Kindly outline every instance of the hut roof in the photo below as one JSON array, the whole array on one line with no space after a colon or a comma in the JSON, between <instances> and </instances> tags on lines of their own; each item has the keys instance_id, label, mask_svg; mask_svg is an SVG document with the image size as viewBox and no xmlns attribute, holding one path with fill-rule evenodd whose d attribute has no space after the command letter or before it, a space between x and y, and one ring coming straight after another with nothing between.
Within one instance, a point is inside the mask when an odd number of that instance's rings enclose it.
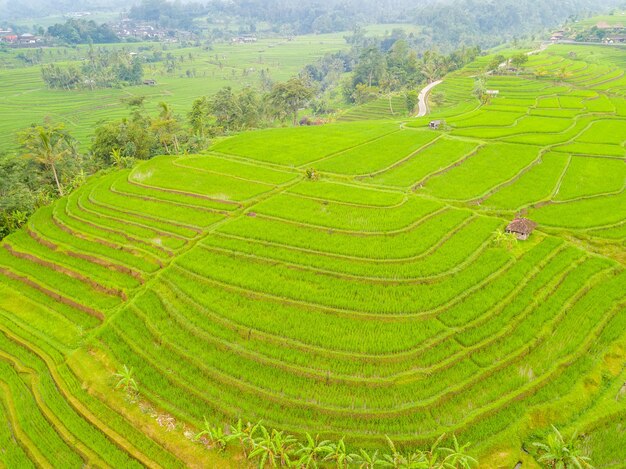
<instances>
[{"instance_id":1,"label":"hut roof","mask_svg":"<svg viewBox=\"0 0 626 469\"><path fill-rule=\"evenodd\" d=\"M537 224L531 220L524 218L516 218L507 225L506 231L511 232L525 234L529 234L533 231Z\"/></svg>"}]
</instances>

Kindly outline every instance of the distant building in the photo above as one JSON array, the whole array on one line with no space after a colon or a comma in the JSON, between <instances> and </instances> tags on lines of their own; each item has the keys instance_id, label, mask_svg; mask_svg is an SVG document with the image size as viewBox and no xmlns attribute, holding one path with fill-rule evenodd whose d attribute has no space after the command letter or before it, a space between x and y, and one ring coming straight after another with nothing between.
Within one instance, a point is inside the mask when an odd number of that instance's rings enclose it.
<instances>
[{"instance_id":1,"label":"distant building","mask_svg":"<svg viewBox=\"0 0 626 469\"><path fill-rule=\"evenodd\" d=\"M10 44L14 44L17 43L18 39L18 36L14 34L9 34L1 37L0 40L2 42Z\"/></svg>"},{"instance_id":2,"label":"distant building","mask_svg":"<svg viewBox=\"0 0 626 469\"><path fill-rule=\"evenodd\" d=\"M35 44L37 41L37 39L33 34L27 33L20 35L17 40L19 44Z\"/></svg>"},{"instance_id":3,"label":"distant building","mask_svg":"<svg viewBox=\"0 0 626 469\"><path fill-rule=\"evenodd\" d=\"M443 124L444 122L441 120L432 120L434 121L430 121L429 126L430 129L438 130Z\"/></svg>"},{"instance_id":4,"label":"distant building","mask_svg":"<svg viewBox=\"0 0 626 469\"><path fill-rule=\"evenodd\" d=\"M252 35L241 35L243 36L239 36L232 39L232 42L237 44L252 43L256 43L257 41L257 37Z\"/></svg>"},{"instance_id":5,"label":"distant building","mask_svg":"<svg viewBox=\"0 0 626 469\"><path fill-rule=\"evenodd\" d=\"M143 84L146 85L151 86L155 86L157 84L156 80L152 79L147 79L143 81Z\"/></svg>"},{"instance_id":6,"label":"distant building","mask_svg":"<svg viewBox=\"0 0 626 469\"><path fill-rule=\"evenodd\" d=\"M604 41L605 43L610 44L619 44L626 43L626 35L614 35L607 37Z\"/></svg>"},{"instance_id":7,"label":"distant building","mask_svg":"<svg viewBox=\"0 0 626 469\"><path fill-rule=\"evenodd\" d=\"M486 94L493 97L497 97L499 94L499 90L486 90Z\"/></svg>"},{"instance_id":8,"label":"distant building","mask_svg":"<svg viewBox=\"0 0 626 469\"><path fill-rule=\"evenodd\" d=\"M511 233L515 235L518 240L526 240L535 228L537 224L531 220L525 218L516 218L507 225L506 229L506 233Z\"/></svg>"},{"instance_id":9,"label":"distant building","mask_svg":"<svg viewBox=\"0 0 626 469\"><path fill-rule=\"evenodd\" d=\"M553 33L552 34L550 40L553 42L557 42L563 39L564 37L564 32L562 31L557 31Z\"/></svg>"}]
</instances>

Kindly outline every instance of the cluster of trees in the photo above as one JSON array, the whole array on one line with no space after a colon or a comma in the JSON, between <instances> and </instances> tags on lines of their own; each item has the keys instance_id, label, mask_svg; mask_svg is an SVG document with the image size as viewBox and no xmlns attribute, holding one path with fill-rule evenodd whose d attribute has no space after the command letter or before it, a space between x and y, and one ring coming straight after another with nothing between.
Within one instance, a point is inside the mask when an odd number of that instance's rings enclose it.
<instances>
[{"instance_id":1,"label":"cluster of trees","mask_svg":"<svg viewBox=\"0 0 626 469\"><path fill-rule=\"evenodd\" d=\"M80 88L93 89L107 87L116 87L141 84L143 79L143 58L124 51L98 49L90 46L87 56L80 67L72 65L63 66L53 63L43 65L41 69L41 77L49 88L66 90Z\"/></svg>"},{"instance_id":2,"label":"cluster of trees","mask_svg":"<svg viewBox=\"0 0 626 469\"><path fill-rule=\"evenodd\" d=\"M285 82L279 82L272 85L265 93L252 88L246 88L238 92L233 91L231 87L225 87L211 97L204 97L196 99L192 105L192 109L188 116L189 124L194 135L199 138L217 135L230 131L236 131L269 125L277 121L284 121L288 119L297 126L298 110L308 104L314 96L315 91L307 79L300 77L294 77Z\"/></svg>"},{"instance_id":3,"label":"cluster of trees","mask_svg":"<svg viewBox=\"0 0 626 469\"><path fill-rule=\"evenodd\" d=\"M93 171L91 164L79 153L76 141L60 126L46 123L42 125L34 125L19 134L18 138L21 150L19 155L0 154L0 239L22 226L36 209L47 204L82 184L85 180L86 174Z\"/></svg>"},{"instance_id":4,"label":"cluster of trees","mask_svg":"<svg viewBox=\"0 0 626 469\"><path fill-rule=\"evenodd\" d=\"M64 24L58 23L49 27L47 31L48 35L56 38L68 44L108 43L120 42L119 38L109 25L105 23L97 25L93 20L77 19L69 19Z\"/></svg>"},{"instance_id":5,"label":"cluster of trees","mask_svg":"<svg viewBox=\"0 0 626 469\"><path fill-rule=\"evenodd\" d=\"M599 6L595 0L572 0L565 2L558 0L528 0L521 2L514 0L488 0L484 1L468 0L434 0L421 2L417 9L413 0L326 0L322 2L315 0L241 0L233 1L213 0L206 3L183 3L165 0L144 0L130 9L131 18L155 22L164 27L194 30L193 19L201 17L229 17L249 26L248 31L254 32L259 22L269 23L273 31L284 34L326 33L349 30L359 24L409 22L423 27L423 31L414 37L414 45L424 50L437 45L440 50L448 51L463 44L478 44L484 47L490 47L513 39L532 35L559 24L569 15L574 16L598 10ZM603 7L619 4L621 0L608 0Z\"/></svg>"},{"instance_id":6,"label":"cluster of trees","mask_svg":"<svg viewBox=\"0 0 626 469\"><path fill-rule=\"evenodd\" d=\"M406 10L410 4L410 0L387 0L383 2L348 0L327 0L322 3L310 0L242 0L230 2L214 0L204 4L191 2L183 3L165 0L142 0L139 4L131 8L129 17L139 20L151 21L161 26L179 29L193 30L197 27L193 23L194 18L205 17L234 17L248 25L247 32L255 32L257 23L264 22L270 23L275 33L292 34L323 33L349 30L359 22L397 21L401 19L401 12Z\"/></svg>"},{"instance_id":7,"label":"cluster of trees","mask_svg":"<svg viewBox=\"0 0 626 469\"><path fill-rule=\"evenodd\" d=\"M435 51L429 51L419 54L411 45L410 38L400 29L393 30L390 36L383 39L377 39L366 36L362 29L357 28L346 39L351 46L350 50L326 55L316 63L305 67L302 74L312 81L322 93L332 94L333 88L340 87L344 100L348 103L362 104L383 95L391 98L393 94L403 93L406 98L407 109L411 113L417 102L416 87L434 81L474 60L480 53L480 47L463 47L448 54L441 54ZM344 72L350 72L349 78L345 77Z\"/></svg>"},{"instance_id":8,"label":"cluster of trees","mask_svg":"<svg viewBox=\"0 0 626 469\"><path fill-rule=\"evenodd\" d=\"M421 6L410 16L414 23L423 27L424 34L430 42L444 50L464 44L477 44L484 48L492 47L513 40L532 36L559 25L568 17L580 17L603 8L607 9L614 5L620 4L622 0L608 0L601 5L596 0L527 0L523 1L513 0L456 0L435 2Z\"/></svg>"}]
</instances>

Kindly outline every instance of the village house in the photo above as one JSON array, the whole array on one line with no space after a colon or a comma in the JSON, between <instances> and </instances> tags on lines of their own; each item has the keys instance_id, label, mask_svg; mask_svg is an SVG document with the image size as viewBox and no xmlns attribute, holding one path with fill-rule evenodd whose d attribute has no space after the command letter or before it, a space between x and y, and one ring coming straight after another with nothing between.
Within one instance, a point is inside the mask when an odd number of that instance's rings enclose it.
<instances>
[{"instance_id":1,"label":"village house","mask_svg":"<svg viewBox=\"0 0 626 469\"><path fill-rule=\"evenodd\" d=\"M507 226L505 230L506 233L510 233L515 235L518 240L526 240L535 228L537 224L531 220L524 218L518 217L511 221Z\"/></svg>"},{"instance_id":2,"label":"village house","mask_svg":"<svg viewBox=\"0 0 626 469\"><path fill-rule=\"evenodd\" d=\"M564 32L562 31L557 31L553 33L552 34L550 40L553 42L557 42L563 39L564 37Z\"/></svg>"},{"instance_id":3,"label":"village house","mask_svg":"<svg viewBox=\"0 0 626 469\"><path fill-rule=\"evenodd\" d=\"M626 35L622 34L618 34L616 35L612 35L605 38L604 43L609 44L621 44L626 43Z\"/></svg>"},{"instance_id":4,"label":"village house","mask_svg":"<svg viewBox=\"0 0 626 469\"><path fill-rule=\"evenodd\" d=\"M28 33L27 33L20 35L18 38L18 43L23 44L34 44L37 42L37 38L32 34Z\"/></svg>"},{"instance_id":5,"label":"village house","mask_svg":"<svg viewBox=\"0 0 626 469\"><path fill-rule=\"evenodd\" d=\"M0 42L6 43L9 44L13 44L17 43L18 37L17 35L13 34L5 34L7 35L2 35L0 38Z\"/></svg>"},{"instance_id":6,"label":"village house","mask_svg":"<svg viewBox=\"0 0 626 469\"><path fill-rule=\"evenodd\" d=\"M232 43L238 44L251 43L255 43L257 42L257 38L255 36L251 35L242 35L240 36L235 37L232 39Z\"/></svg>"}]
</instances>

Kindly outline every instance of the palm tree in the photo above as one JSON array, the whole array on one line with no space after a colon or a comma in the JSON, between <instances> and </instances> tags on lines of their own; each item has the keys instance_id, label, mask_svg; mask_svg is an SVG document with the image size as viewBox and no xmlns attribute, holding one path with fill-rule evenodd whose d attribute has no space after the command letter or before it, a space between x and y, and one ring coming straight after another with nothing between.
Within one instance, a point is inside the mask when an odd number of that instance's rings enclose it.
<instances>
[{"instance_id":1,"label":"palm tree","mask_svg":"<svg viewBox=\"0 0 626 469\"><path fill-rule=\"evenodd\" d=\"M63 126L55 126L46 125L32 127L20 135L20 143L23 149L27 151L26 156L51 169L60 197L64 195L64 191L60 181L57 165L63 161L65 157L73 153L74 148L68 135L62 131Z\"/></svg>"},{"instance_id":2,"label":"palm tree","mask_svg":"<svg viewBox=\"0 0 626 469\"><path fill-rule=\"evenodd\" d=\"M440 65L437 61L433 60L429 60L421 64L420 70L422 74L426 77L428 83L431 83L437 80L441 74L441 69Z\"/></svg>"},{"instance_id":3,"label":"palm tree","mask_svg":"<svg viewBox=\"0 0 626 469\"><path fill-rule=\"evenodd\" d=\"M123 388L128 395L132 392L138 392L138 387L136 381L133 376L133 368L128 368L128 365L123 365L123 369L114 375L119 378L119 379L114 389Z\"/></svg>"},{"instance_id":4,"label":"palm tree","mask_svg":"<svg viewBox=\"0 0 626 469\"><path fill-rule=\"evenodd\" d=\"M324 459L327 455L332 453L334 449L330 441L327 440L319 441L319 436L318 434L314 440L309 433L306 433L306 444L300 443L300 448L295 452L296 456L301 456L297 462L298 467L307 468L311 467L316 468L318 467L318 462Z\"/></svg>"},{"instance_id":5,"label":"palm tree","mask_svg":"<svg viewBox=\"0 0 626 469\"><path fill-rule=\"evenodd\" d=\"M152 122L152 128L158 136L160 142L164 147L166 153L170 154L171 152L168 143L171 143L174 147L175 154L179 154L180 151L177 133L180 131L180 124L174 115L171 107L166 102L160 102L159 105L161 111L157 119Z\"/></svg>"},{"instance_id":6,"label":"palm tree","mask_svg":"<svg viewBox=\"0 0 626 469\"><path fill-rule=\"evenodd\" d=\"M593 469L590 458L584 454L584 450L577 446L580 440L576 432L567 440L555 426L552 426L553 432L549 434L544 442L534 442L533 445L537 448L538 456L537 461L543 464L545 468L564 469L570 469L574 468L581 469L585 468L589 469Z\"/></svg>"}]
</instances>

